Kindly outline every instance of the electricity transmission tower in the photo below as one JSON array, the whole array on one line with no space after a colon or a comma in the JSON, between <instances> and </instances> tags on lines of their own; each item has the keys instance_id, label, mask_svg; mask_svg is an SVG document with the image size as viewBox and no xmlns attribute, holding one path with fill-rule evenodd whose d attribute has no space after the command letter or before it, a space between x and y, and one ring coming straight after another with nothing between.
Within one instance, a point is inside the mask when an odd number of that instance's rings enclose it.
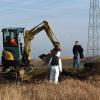
<instances>
[{"instance_id":1,"label":"electricity transmission tower","mask_svg":"<svg viewBox=\"0 0 100 100\"><path fill-rule=\"evenodd\" d=\"M96 56L100 55L100 13L99 4L99 0L90 0L90 4L89 15L89 19L88 34L88 40L87 55L90 56Z\"/></svg>"}]
</instances>

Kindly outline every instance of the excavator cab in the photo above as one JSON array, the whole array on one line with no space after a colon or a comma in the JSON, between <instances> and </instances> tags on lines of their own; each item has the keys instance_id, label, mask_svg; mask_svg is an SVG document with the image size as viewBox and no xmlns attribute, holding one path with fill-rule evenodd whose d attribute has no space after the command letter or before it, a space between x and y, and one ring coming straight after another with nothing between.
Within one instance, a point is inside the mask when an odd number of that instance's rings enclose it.
<instances>
[{"instance_id":1,"label":"excavator cab","mask_svg":"<svg viewBox=\"0 0 100 100\"><path fill-rule=\"evenodd\" d=\"M3 39L3 44L2 59L2 65L5 67L3 69L7 70L6 69L10 67L8 66L13 66L18 65L15 63L20 62L21 64L22 55L23 49L22 51L23 47L22 47L24 44L24 39L23 41L24 35L24 28L4 28L2 29Z\"/></svg>"},{"instance_id":2,"label":"excavator cab","mask_svg":"<svg viewBox=\"0 0 100 100\"><path fill-rule=\"evenodd\" d=\"M3 37L3 45L2 60L2 65L4 66L4 70L8 68L10 67L8 66L12 66L17 67L17 65L22 65L22 64L26 66L26 65L28 66L30 65L31 55L31 40L33 40L36 34L37 35L39 32L44 31L46 32L46 34L52 43L54 47L48 54L43 54L39 56L44 62L48 63L53 54L55 54L56 51L59 51L61 47L60 48L60 43L57 39L52 30L48 22L44 20L43 22L36 26L31 29L24 32L24 28L6 28L2 29Z\"/></svg>"}]
</instances>

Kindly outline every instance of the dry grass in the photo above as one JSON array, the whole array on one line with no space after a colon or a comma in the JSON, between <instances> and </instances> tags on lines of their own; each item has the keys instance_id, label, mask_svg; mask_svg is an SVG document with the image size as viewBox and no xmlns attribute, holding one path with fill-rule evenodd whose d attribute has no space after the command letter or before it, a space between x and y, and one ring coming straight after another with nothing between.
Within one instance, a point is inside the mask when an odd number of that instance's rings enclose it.
<instances>
[{"instance_id":1,"label":"dry grass","mask_svg":"<svg viewBox=\"0 0 100 100\"><path fill-rule=\"evenodd\" d=\"M98 65L94 65L93 69L90 72L86 73L82 72L84 71L79 70L75 70L68 68L66 69L68 70L63 70L63 73L61 74L60 81L57 85L52 84L47 81L47 69L39 68L41 69L37 68L31 73L32 77L32 80L26 81L24 81L23 85L17 86L16 85L13 78L12 80L10 77L6 77L8 76L8 74L0 77L1 82L0 83L0 100L100 100L100 68L99 66L100 64L96 64Z\"/></svg>"},{"instance_id":2,"label":"dry grass","mask_svg":"<svg viewBox=\"0 0 100 100\"><path fill-rule=\"evenodd\" d=\"M66 79L66 80L58 84L59 85L49 84L46 80L44 81L40 81L39 83L35 84L25 84L17 87L17 86L13 84L1 85L0 88L0 100L100 100L100 88L95 86L96 85L91 84L91 82L87 81L82 81L73 79L69 78L71 79Z\"/></svg>"},{"instance_id":3,"label":"dry grass","mask_svg":"<svg viewBox=\"0 0 100 100\"><path fill-rule=\"evenodd\" d=\"M25 84L20 86L16 86L15 84L10 84L10 83L5 85L1 85L0 88L0 100L100 100L100 85L97 85L97 86L91 83L91 81L87 80L89 81L82 81L75 79L69 78L71 79L67 79L61 82L57 85L52 84L48 83L48 81L46 80L42 81L38 81L36 85L36 83ZM98 83L96 82L92 82L96 84Z\"/></svg>"}]
</instances>

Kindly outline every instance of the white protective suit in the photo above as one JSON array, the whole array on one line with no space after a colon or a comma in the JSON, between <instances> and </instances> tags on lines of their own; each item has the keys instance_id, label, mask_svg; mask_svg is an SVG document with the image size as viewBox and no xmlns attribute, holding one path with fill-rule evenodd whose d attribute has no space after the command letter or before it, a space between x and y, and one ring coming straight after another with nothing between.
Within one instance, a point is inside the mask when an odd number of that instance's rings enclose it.
<instances>
[{"instance_id":1,"label":"white protective suit","mask_svg":"<svg viewBox=\"0 0 100 100\"><path fill-rule=\"evenodd\" d=\"M59 57L59 65L53 65L55 66L50 65L52 58L50 60L49 65L50 71L50 75L49 82L54 82L56 85L58 82L59 72L62 72L62 63L60 57L60 51L58 51L56 55L57 56Z\"/></svg>"}]
</instances>

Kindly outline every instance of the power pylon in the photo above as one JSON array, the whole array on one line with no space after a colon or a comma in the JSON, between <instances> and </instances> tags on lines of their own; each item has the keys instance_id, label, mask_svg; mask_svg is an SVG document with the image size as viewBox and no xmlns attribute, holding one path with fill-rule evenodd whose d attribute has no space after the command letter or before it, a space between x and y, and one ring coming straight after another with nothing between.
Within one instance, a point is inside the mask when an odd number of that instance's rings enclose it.
<instances>
[{"instance_id":1,"label":"power pylon","mask_svg":"<svg viewBox=\"0 0 100 100\"><path fill-rule=\"evenodd\" d=\"M90 4L89 15L89 19L88 34L88 40L87 55L90 56L96 56L100 55L100 11L99 4L99 0L90 0Z\"/></svg>"}]
</instances>

